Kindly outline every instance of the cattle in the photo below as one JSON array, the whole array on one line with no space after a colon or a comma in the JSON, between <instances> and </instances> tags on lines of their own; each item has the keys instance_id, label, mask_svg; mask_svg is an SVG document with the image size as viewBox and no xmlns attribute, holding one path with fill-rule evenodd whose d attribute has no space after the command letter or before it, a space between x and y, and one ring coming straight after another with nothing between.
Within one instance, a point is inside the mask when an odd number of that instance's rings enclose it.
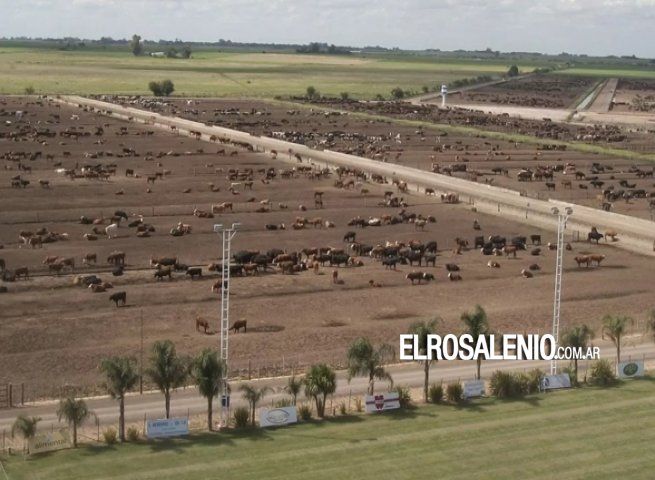
<instances>
[{"instance_id":1,"label":"cattle","mask_svg":"<svg viewBox=\"0 0 655 480\"><path fill-rule=\"evenodd\" d=\"M488 260L487 266L490 268L500 268L500 263L496 261L492 260L490 260L489 262Z\"/></svg>"},{"instance_id":2,"label":"cattle","mask_svg":"<svg viewBox=\"0 0 655 480\"><path fill-rule=\"evenodd\" d=\"M42 263L44 265L51 265L56 263L59 258L58 256L46 256Z\"/></svg>"},{"instance_id":3,"label":"cattle","mask_svg":"<svg viewBox=\"0 0 655 480\"><path fill-rule=\"evenodd\" d=\"M266 224L265 226L266 230L269 230L274 231L279 229L280 230L285 230L285 224L281 223L283 224L278 225L274 224Z\"/></svg>"},{"instance_id":4,"label":"cattle","mask_svg":"<svg viewBox=\"0 0 655 480\"><path fill-rule=\"evenodd\" d=\"M591 231L588 234L587 239L590 244L592 240L595 240L597 244L602 237L603 239L603 234L597 231L596 227L592 227Z\"/></svg>"},{"instance_id":5,"label":"cattle","mask_svg":"<svg viewBox=\"0 0 655 480\"><path fill-rule=\"evenodd\" d=\"M211 213L215 214L218 213L223 213L227 210L233 211L233 203L231 202L224 202L220 204L215 204L211 206Z\"/></svg>"},{"instance_id":6,"label":"cattle","mask_svg":"<svg viewBox=\"0 0 655 480\"><path fill-rule=\"evenodd\" d=\"M385 266L385 269L389 269L393 268L395 271L396 267L397 262L398 264L399 259L398 257L390 256L382 259L382 265Z\"/></svg>"},{"instance_id":7,"label":"cattle","mask_svg":"<svg viewBox=\"0 0 655 480\"><path fill-rule=\"evenodd\" d=\"M461 275L456 273L451 272L449 273L448 274L448 279L451 281L461 281L462 279Z\"/></svg>"},{"instance_id":8,"label":"cattle","mask_svg":"<svg viewBox=\"0 0 655 480\"><path fill-rule=\"evenodd\" d=\"M107 258L107 263L111 265L124 265L125 263L125 253L121 251L112 251Z\"/></svg>"},{"instance_id":9,"label":"cattle","mask_svg":"<svg viewBox=\"0 0 655 480\"><path fill-rule=\"evenodd\" d=\"M190 276L192 280L196 277L200 278L201 276L202 278L202 268L200 267L191 267L186 270L186 275Z\"/></svg>"},{"instance_id":10,"label":"cattle","mask_svg":"<svg viewBox=\"0 0 655 480\"><path fill-rule=\"evenodd\" d=\"M223 283L222 280L217 280L212 284L211 291L213 293L218 293L222 288Z\"/></svg>"},{"instance_id":11,"label":"cattle","mask_svg":"<svg viewBox=\"0 0 655 480\"><path fill-rule=\"evenodd\" d=\"M525 278L533 278L534 274L530 271L525 269L522 269L521 272L521 276L523 276Z\"/></svg>"},{"instance_id":12,"label":"cattle","mask_svg":"<svg viewBox=\"0 0 655 480\"><path fill-rule=\"evenodd\" d=\"M581 265L583 264L588 267L590 262L590 257L586 255L582 255L584 256L575 256L574 259L579 267L583 266Z\"/></svg>"},{"instance_id":13,"label":"cattle","mask_svg":"<svg viewBox=\"0 0 655 480\"><path fill-rule=\"evenodd\" d=\"M6 267L6 263L4 259L2 258L0 258L0 272L2 272L4 271Z\"/></svg>"},{"instance_id":14,"label":"cattle","mask_svg":"<svg viewBox=\"0 0 655 480\"><path fill-rule=\"evenodd\" d=\"M351 260L350 256L346 254L331 254L329 262L330 266L340 266L343 264L344 267L348 265L348 264Z\"/></svg>"},{"instance_id":15,"label":"cattle","mask_svg":"<svg viewBox=\"0 0 655 480\"><path fill-rule=\"evenodd\" d=\"M406 279L410 280L413 286L415 281L418 281L419 286L421 282L421 280L426 280L426 282L428 282L432 280L434 280L434 275L430 274L431 273L426 273L419 271L415 271L411 272L406 275Z\"/></svg>"},{"instance_id":16,"label":"cattle","mask_svg":"<svg viewBox=\"0 0 655 480\"><path fill-rule=\"evenodd\" d=\"M124 306L126 303L126 292L124 291L119 291L121 292L116 292L109 296L109 301L111 301L115 302L116 306L117 308L120 300L122 302Z\"/></svg>"},{"instance_id":17,"label":"cattle","mask_svg":"<svg viewBox=\"0 0 655 480\"><path fill-rule=\"evenodd\" d=\"M118 231L119 227L118 223L114 223L105 227L105 233L109 239L115 238L118 234Z\"/></svg>"},{"instance_id":18,"label":"cattle","mask_svg":"<svg viewBox=\"0 0 655 480\"><path fill-rule=\"evenodd\" d=\"M504 246L502 250L508 258L511 253L515 259L517 256L517 247L515 246Z\"/></svg>"},{"instance_id":19,"label":"cattle","mask_svg":"<svg viewBox=\"0 0 655 480\"><path fill-rule=\"evenodd\" d=\"M74 279L73 284L75 285L87 287L92 284L98 284L103 283L101 279L95 275L79 275Z\"/></svg>"},{"instance_id":20,"label":"cattle","mask_svg":"<svg viewBox=\"0 0 655 480\"><path fill-rule=\"evenodd\" d=\"M115 276L122 276L124 272L124 266L122 265L116 265L112 270L112 275Z\"/></svg>"},{"instance_id":21,"label":"cattle","mask_svg":"<svg viewBox=\"0 0 655 480\"><path fill-rule=\"evenodd\" d=\"M26 279L29 278L29 271L28 267L19 267L15 269L14 274L15 278L18 279L22 276Z\"/></svg>"},{"instance_id":22,"label":"cattle","mask_svg":"<svg viewBox=\"0 0 655 480\"><path fill-rule=\"evenodd\" d=\"M446 263L445 266L448 272L455 272L460 271L460 267L458 265L451 263Z\"/></svg>"},{"instance_id":23,"label":"cattle","mask_svg":"<svg viewBox=\"0 0 655 480\"><path fill-rule=\"evenodd\" d=\"M530 239L532 244L535 245L541 245L541 235L530 235Z\"/></svg>"},{"instance_id":24,"label":"cattle","mask_svg":"<svg viewBox=\"0 0 655 480\"><path fill-rule=\"evenodd\" d=\"M545 182L545 186L546 186L548 190L555 190L556 188L556 184L553 182Z\"/></svg>"},{"instance_id":25,"label":"cattle","mask_svg":"<svg viewBox=\"0 0 655 480\"><path fill-rule=\"evenodd\" d=\"M171 281L172 279L172 269L170 267L160 268L154 272L154 275L153 275L156 280L163 280L163 278L167 276Z\"/></svg>"},{"instance_id":26,"label":"cattle","mask_svg":"<svg viewBox=\"0 0 655 480\"><path fill-rule=\"evenodd\" d=\"M379 283L374 281L375 280L369 280L368 284L369 284L370 288L371 287L379 288L382 287L382 284Z\"/></svg>"},{"instance_id":27,"label":"cattle","mask_svg":"<svg viewBox=\"0 0 655 480\"><path fill-rule=\"evenodd\" d=\"M172 266L177 265L178 261L177 257L155 257L151 256L150 259L150 266L153 267L158 267L159 265L164 266Z\"/></svg>"},{"instance_id":28,"label":"cattle","mask_svg":"<svg viewBox=\"0 0 655 480\"><path fill-rule=\"evenodd\" d=\"M532 271L538 271L540 270L540 266L537 264L532 264L527 268Z\"/></svg>"},{"instance_id":29,"label":"cattle","mask_svg":"<svg viewBox=\"0 0 655 480\"><path fill-rule=\"evenodd\" d=\"M33 248L37 247L42 248L43 246L43 241L42 237L37 235L38 236L33 236L27 239L27 244Z\"/></svg>"},{"instance_id":30,"label":"cattle","mask_svg":"<svg viewBox=\"0 0 655 480\"><path fill-rule=\"evenodd\" d=\"M414 222L415 228L417 230L424 230L424 228L427 222L427 220L423 219L419 219Z\"/></svg>"},{"instance_id":31,"label":"cattle","mask_svg":"<svg viewBox=\"0 0 655 480\"><path fill-rule=\"evenodd\" d=\"M426 253L424 259L426 267L427 266L431 263L433 267L436 267L436 257L437 257L436 253Z\"/></svg>"},{"instance_id":32,"label":"cattle","mask_svg":"<svg viewBox=\"0 0 655 480\"><path fill-rule=\"evenodd\" d=\"M65 258L58 258L57 263L62 265L63 266L70 267L73 271L75 267L75 261L73 257L69 257Z\"/></svg>"},{"instance_id":33,"label":"cattle","mask_svg":"<svg viewBox=\"0 0 655 480\"><path fill-rule=\"evenodd\" d=\"M596 262L598 267L599 265L600 267L601 262L606 258L605 255L590 255L589 258L589 263L593 265L593 262Z\"/></svg>"},{"instance_id":34,"label":"cattle","mask_svg":"<svg viewBox=\"0 0 655 480\"><path fill-rule=\"evenodd\" d=\"M50 186L50 184L48 180L39 180L39 183L42 188L49 188Z\"/></svg>"},{"instance_id":35,"label":"cattle","mask_svg":"<svg viewBox=\"0 0 655 480\"><path fill-rule=\"evenodd\" d=\"M234 333L238 333L241 328L243 328L245 334L246 332L247 334L247 320L236 320L230 328L229 331L234 331Z\"/></svg>"},{"instance_id":36,"label":"cattle","mask_svg":"<svg viewBox=\"0 0 655 480\"><path fill-rule=\"evenodd\" d=\"M253 275L257 275L258 273L258 264L254 263L243 264L243 268L245 275L248 275L252 273Z\"/></svg>"},{"instance_id":37,"label":"cattle","mask_svg":"<svg viewBox=\"0 0 655 480\"><path fill-rule=\"evenodd\" d=\"M201 327L204 329L204 332L206 335L209 328L209 323L206 319L202 319L198 317L197 316L195 323L196 327L196 331L199 331Z\"/></svg>"},{"instance_id":38,"label":"cattle","mask_svg":"<svg viewBox=\"0 0 655 480\"><path fill-rule=\"evenodd\" d=\"M83 264L87 265L93 262L94 264L97 263L97 254L93 253L94 254L88 253L84 255L83 260Z\"/></svg>"},{"instance_id":39,"label":"cattle","mask_svg":"<svg viewBox=\"0 0 655 480\"><path fill-rule=\"evenodd\" d=\"M618 232L611 230L607 230L604 235L605 239L606 242L609 236L613 242L616 241L617 241Z\"/></svg>"},{"instance_id":40,"label":"cattle","mask_svg":"<svg viewBox=\"0 0 655 480\"><path fill-rule=\"evenodd\" d=\"M92 284L87 287L94 293L101 293L106 291L106 287L104 285L98 284Z\"/></svg>"}]
</instances>

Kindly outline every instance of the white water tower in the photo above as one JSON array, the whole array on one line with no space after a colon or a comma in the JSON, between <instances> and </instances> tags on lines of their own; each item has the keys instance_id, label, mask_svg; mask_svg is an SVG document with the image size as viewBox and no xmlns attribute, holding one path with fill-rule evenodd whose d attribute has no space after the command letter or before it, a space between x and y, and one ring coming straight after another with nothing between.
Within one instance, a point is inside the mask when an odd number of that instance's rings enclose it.
<instances>
[{"instance_id":1,"label":"white water tower","mask_svg":"<svg viewBox=\"0 0 655 480\"><path fill-rule=\"evenodd\" d=\"M442 104L442 105L440 106L445 107L446 103L446 99L448 92L447 85L443 84L442 84L441 88Z\"/></svg>"}]
</instances>

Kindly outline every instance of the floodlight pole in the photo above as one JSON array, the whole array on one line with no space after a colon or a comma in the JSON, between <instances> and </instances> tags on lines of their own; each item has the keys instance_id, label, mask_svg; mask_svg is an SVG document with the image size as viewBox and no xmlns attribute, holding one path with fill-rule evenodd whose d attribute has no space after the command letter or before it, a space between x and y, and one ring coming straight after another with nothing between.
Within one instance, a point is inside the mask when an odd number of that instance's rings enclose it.
<instances>
[{"instance_id":1,"label":"floodlight pole","mask_svg":"<svg viewBox=\"0 0 655 480\"><path fill-rule=\"evenodd\" d=\"M560 310L561 298L562 277L563 263L564 239L564 232L566 228L567 221L573 210L568 206L564 212L560 212L555 206L552 210L553 214L557 216L557 238L556 261L555 277L554 298L552 333L555 340L556 349L559 345ZM557 372L557 359L551 359L550 374L554 376Z\"/></svg>"},{"instance_id":2,"label":"floodlight pole","mask_svg":"<svg viewBox=\"0 0 655 480\"><path fill-rule=\"evenodd\" d=\"M229 413L229 397L228 374L229 346L229 305L231 242L232 238L236 235L236 231L240 224L234 223L231 228L226 228L221 224L214 225L214 232L220 233L222 238L221 285L221 308L220 331L220 357L223 367L221 410L221 426L226 427L228 423Z\"/></svg>"}]
</instances>

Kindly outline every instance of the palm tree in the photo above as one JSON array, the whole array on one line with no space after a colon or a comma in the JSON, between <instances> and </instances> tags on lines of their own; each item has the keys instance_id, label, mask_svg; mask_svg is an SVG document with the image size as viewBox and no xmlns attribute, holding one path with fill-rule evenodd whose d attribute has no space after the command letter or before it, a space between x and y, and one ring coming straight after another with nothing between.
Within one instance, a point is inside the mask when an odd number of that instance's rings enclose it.
<instances>
[{"instance_id":1,"label":"palm tree","mask_svg":"<svg viewBox=\"0 0 655 480\"><path fill-rule=\"evenodd\" d=\"M36 426L39 421L41 421L41 417L29 417L25 415L19 415L13 425L11 430L11 434L12 438L14 437L16 432L19 432L23 438L26 446L27 452L29 455L29 440L33 438L36 434Z\"/></svg>"},{"instance_id":2,"label":"palm tree","mask_svg":"<svg viewBox=\"0 0 655 480\"><path fill-rule=\"evenodd\" d=\"M428 335L436 334L438 325L441 321L440 317L435 319L423 322L417 322L411 325L408 332L418 336L419 353L423 355L427 355L428 345ZM428 403L428 392L430 367L432 363L438 361L435 359L428 359L419 361L423 363L424 373L424 401Z\"/></svg>"},{"instance_id":3,"label":"palm tree","mask_svg":"<svg viewBox=\"0 0 655 480\"><path fill-rule=\"evenodd\" d=\"M336 392L336 372L326 364L318 364L312 366L304 378L305 388L305 395L309 398L314 398L316 404L317 414L321 419L324 415L326 400L327 396Z\"/></svg>"},{"instance_id":4,"label":"palm tree","mask_svg":"<svg viewBox=\"0 0 655 480\"><path fill-rule=\"evenodd\" d=\"M395 354L393 347L387 344L383 344L376 350L368 338L361 337L355 340L351 345L347 353L348 365L348 382L355 376L368 376L369 380L368 394L373 396L375 379L384 380L388 380L390 384L390 388L393 388L393 380L390 374L385 370L383 366L386 361L394 358Z\"/></svg>"},{"instance_id":5,"label":"palm tree","mask_svg":"<svg viewBox=\"0 0 655 480\"><path fill-rule=\"evenodd\" d=\"M72 396L60 400L57 412L58 420L65 418L66 422L73 428L73 444L74 448L77 448L77 429L90 417L95 417L95 414L91 411L89 411L86 402L82 399L77 400Z\"/></svg>"},{"instance_id":6,"label":"palm tree","mask_svg":"<svg viewBox=\"0 0 655 480\"><path fill-rule=\"evenodd\" d=\"M284 388L286 392L292 396L292 403L295 407L297 402L297 397L299 394L303 385L303 380L293 375L288 379L288 383Z\"/></svg>"},{"instance_id":7,"label":"palm tree","mask_svg":"<svg viewBox=\"0 0 655 480\"><path fill-rule=\"evenodd\" d=\"M486 337L491 334L487 315L483 308L479 305L477 305L472 313L465 312L461 314L461 319L464 323L466 327L465 333L469 334L473 339L473 343L477 344L479 337ZM482 357L479 355L476 361L477 365L477 370L476 379L481 379L481 369Z\"/></svg>"},{"instance_id":8,"label":"palm tree","mask_svg":"<svg viewBox=\"0 0 655 480\"><path fill-rule=\"evenodd\" d=\"M255 416L256 406L258 402L262 400L265 395L269 391L269 387L264 386L260 388L252 385L245 384L240 386L240 391L244 393L244 398L248 401L250 409L251 421L251 425L254 426L255 424Z\"/></svg>"},{"instance_id":9,"label":"palm tree","mask_svg":"<svg viewBox=\"0 0 655 480\"><path fill-rule=\"evenodd\" d=\"M648 317L646 321L646 332L650 334L651 340L655 341L655 308L653 308L648 312Z\"/></svg>"},{"instance_id":10,"label":"palm tree","mask_svg":"<svg viewBox=\"0 0 655 480\"><path fill-rule=\"evenodd\" d=\"M592 329L584 324L583 325L574 327L564 332L561 340L562 346L583 349L587 349L590 344L590 342L594 337L594 333ZM575 355L573 359L574 365L574 376L576 383L578 379L578 359Z\"/></svg>"},{"instance_id":11,"label":"palm tree","mask_svg":"<svg viewBox=\"0 0 655 480\"><path fill-rule=\"evenodd\" d=\"M170 418L170 404L171 392L175 389L183 385L186 380L188 375L187 362L177 355L175 347L172 341L168 340L158 341L153 344L150 360L151 365L145 372L164 395L165 397L165 414L167 419Z\"/></svg>"},{"instance_id":12,"label":"palm tree","mask_svg":"<svg viewBox=\"0 0 655 480\"><path fill-rule=\"evenodd\" d=\"M603 338L606 334L616 347L617 357L617 363L620 363L621 339L626 333L628 324L632 324L635 322L631 317L623 315L617 315L615 316L607 314L603 319Z\"/></svg>"},{"instance_id":13,"label":"palm tree","mask_svg":"<svg viewBox=\"0 0 655 480\"><path fill-rule=\"evenodd\" d=\"M114 399L119 400L119 438L123 443L125 440L125 394L137 384L139 377L135 369L135 359L126 357L112 357L101 361L100 369L105 375L107 380L106 387L110 396Z\"/></svg>"},{"instance_id":14,"label":"palm tree","mask_svg":"<svg viewBox=\"0 0 655 480\"><path fill-rule=\"evenodd\" d=\"M218 359L217 352L211 349L204 349L193 361L191 371L192 376L194 379L201 395L207 399L208 408L207 415L208 427L210 431L213 429L213 399L218 396L222 389L223 383L224 363Z\"/></svg>"}]
</instances>

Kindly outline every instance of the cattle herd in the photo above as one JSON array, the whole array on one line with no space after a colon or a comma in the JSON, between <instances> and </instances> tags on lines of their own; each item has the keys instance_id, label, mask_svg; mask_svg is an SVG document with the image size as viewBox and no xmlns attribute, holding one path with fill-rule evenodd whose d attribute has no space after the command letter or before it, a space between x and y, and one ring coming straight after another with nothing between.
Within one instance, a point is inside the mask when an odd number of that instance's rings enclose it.
<instances>
[{"instance_id":1,"label":"cattle herd","mask_svg":"<svg viewBox=\"0 0 655 480\"><path fill-rule=\"evenodd\" d=\"M399 326L371 324L370 309L398 309L399 298L414 306L413 318L435 313L433 298L451 298L448 309L467 309L473 292L480 291L479 302L496 297L499 284L535 296L551 285L555 234L474 212L454 192L416 191L399 178L387 178L356 169L319 165L293 151L257 153L247 144L216 137L207 142L176 131L163 132L113 119L84 109L67 107L44 99L12 99L0 104L0 146L2 193L0 253L5 321L17 328L29 328L20 319L33 318L38 328L29 331L40 339L58 331L60 359L52 365L62 365L73 340L88 349L90 340L76 322L79 317L88 318L88 331L101 328L109 345L93 347L96 358L113 347L132 348L134 312L143 311L150 325L150 336L194 337L192 348L208 345L218 328L218 296L228 287L221 279L220 241L212 229L215 223L240 223L230 260L230 294L236 320L231 331L240 333L234 360L247 359L259 332L266 331L277 343L263 347L267 352L298 351L299 336L315 336L327 317L344 316L347 334L321 333L327 351L342 348L349 337L373 328L387 335ZM607 250L609 245L621 240L620 232L600 232L594 228L582 242L567 241L566 269L575 274L603 275L604 270L626 260L626 254ZM363 143L364 155L390 161L407 137L420 137L414 130L382 135L375 124L368 133L333 133L331 138ZM426 155L425 161L453 176L472 173L455 139L449 162ZM566 161L563 168L531 166L529 184L558 176L576 177ZM334 131L336 116L311 116ZM489 166L489 176L504 177L505 167ZM28 372L35 364L27 357L6 360L23 363ZM301 116L283 114L271 131L281 132L284 118ZM88 359L88 381L95 379ZM54 367L52 378L61 378L62 372ZM24 308L30 301L43 310ZM0 333L0 345L11 341ZM321 355L321 347L306 355ZM267 118L254 112L248 118Z\"/></svg>"}]
</instances>

